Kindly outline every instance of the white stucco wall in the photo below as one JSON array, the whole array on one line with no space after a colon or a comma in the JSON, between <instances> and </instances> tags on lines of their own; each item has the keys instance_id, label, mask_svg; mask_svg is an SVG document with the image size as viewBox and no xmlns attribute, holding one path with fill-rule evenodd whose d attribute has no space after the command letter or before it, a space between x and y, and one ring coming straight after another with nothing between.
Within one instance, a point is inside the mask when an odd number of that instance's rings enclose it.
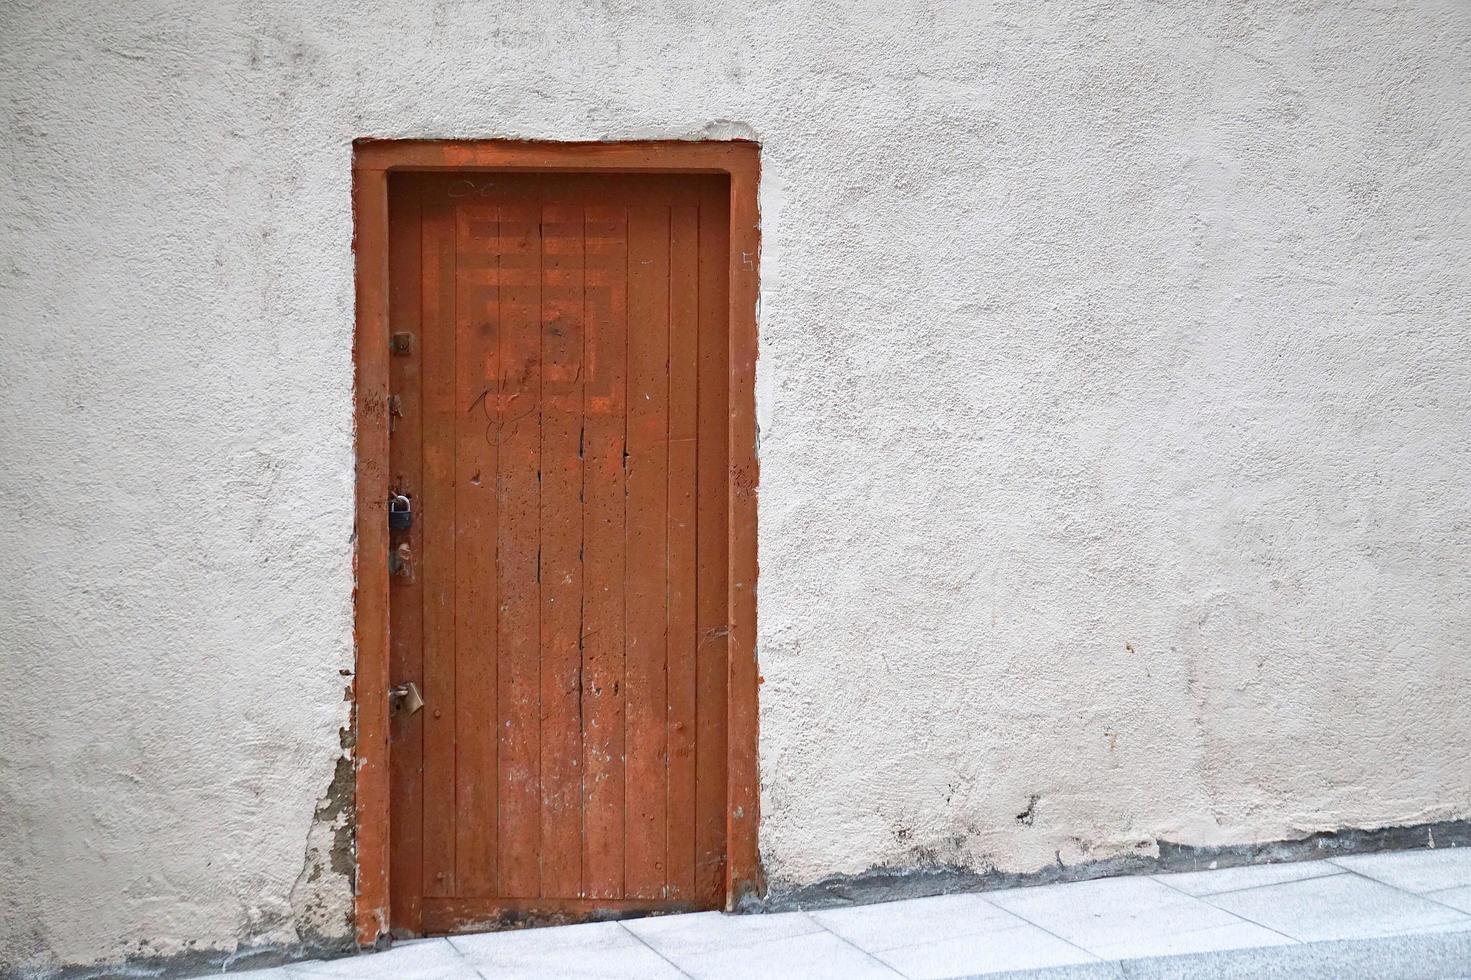
<instances>
[{"instance_id":1,"label":"white stucco wall","mask_svg":"<svg viewBox=\"0 0 1471 980\"><path fill-rule=\"evenodd\" d=\"M0 589L0 963L20 969L342 934L349 893L330 863L333 780L351 651L351 140L359 135L578 139L747 135L764 143L760 396L763 853L772 881L789 886L881 865L951 864L1019 871L1154 848L1157 838L1212 845L1471 815L1471 7L1461 2L940 2L574 3L3 0L0 4L0 282L4 589Z\"/></svg>"}]
</instances>

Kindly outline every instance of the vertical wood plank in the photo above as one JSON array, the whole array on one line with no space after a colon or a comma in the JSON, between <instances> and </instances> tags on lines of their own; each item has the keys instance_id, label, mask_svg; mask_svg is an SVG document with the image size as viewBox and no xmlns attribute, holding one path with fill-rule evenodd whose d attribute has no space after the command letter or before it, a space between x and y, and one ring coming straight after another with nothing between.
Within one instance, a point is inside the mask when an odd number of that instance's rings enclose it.
<instances>
[{"instance_id":1,"label":"vertical wood plank","mask_svg":"<svg viewBox=\"0 0 1471 980\"><path fill-rule=\"evenodd\" d=\"M582 455L583 249L584 225L581 205L546 205L542 207L541 382L541 685L541 896L572 899L580 896L582 875L582 738L580 714L582 606L583 494Z\"/></svg>"},{"instance_id":2,"label":"vertical wood plank","mask_svg":"<svg viewBox=\"0 0 1471 980\"><path fill-rule=\"evenodd\" d=\"M727 402L728 230L728 213L723 180L702 199L699 223L699 293L697 521L697 646L696 847L697 854L696 888L702 900L719 901L724 897L727 806L727 606L728 406Z\"/></svg>"},{"instance_id":3,"label":"vertical wood plank","mask_svg":"<svg viewBox=\"0 0 1471 980\"><path fill-rule=\"evenodd\" d=\"M697 386L699 310L699 207L692 205L679 205L671 210L669 289L670 314L668 369L669 408L667 558L666 562L667 690L666 734L668 758L667 847L666 860L669 899L687 900L695 897L696 732L697 728L696 598Z\"/></svg>"},{"instance_id":4,"label":"vertical wood plank","mask_svg":"<svg viewBox=\"0 0 1471 980\"><path fill-rule=\"evenodd\" d=\"M415 573L423 582L424 686L424 896L442 897L456 895L456 776L455 493L456 411L454 393L456 354L455 323L455 232L453 211L439 184L430 184L422 200L422 269L423 472L422 503L416 522L423 524L422 553L416 555Z\"/></svg>"},{"instance_id":5,"label":"vertical wood plank","mask_svg":"<svg viewBox=\"0 0 1471 980\"><path fill-rule=\"evenodd\" d=\"M667 710L665 576L667 542L669 346L669 207L642 203L629 209L628 352L626 586L626 843L625 866L626 892L630 897L660 898L665 895L666 811L667 789L665 723Z\"/></svg>"},{"instance_id":6,"label":"vertical wood plank","mask_svg":"<svg viewBox=\"0 0 1471 980\"><path fill-rule=\"evenodd\" d=\"M760 238L758 207L759 154L747 145L731 164L728 342L728 432L729 474L728 689L727 712L728 750L727 907L735 907L744 896L759 893L763 887L757 842L760 817L758 766L759 728L758 699L759 673L756 655L757 501L759 474L755 404L755 373L758 344L756 319Z\"/></svg>"},{"instance_id":7,"label":"vertical wood plank","mask_svg":"<svg viewBox=\"0 0 1471 980\"><path fill-rule=\"evenodd\" d=\"M420 183L397 177L390 184L389 215L389 318L392 331L409 333L415 342L406 356L388 357L389 389L399 400L401 410L389 439L389 491L408 495L414 508L422 506L421 305L421 274ZM390 870L392 924L396 928L419 932L423 859L423 713L401 712L391 718L389 754L392 784ZM390 579L390 680L395 684L411 682L424 689L421 579L417 575ZM423 554L422 522L415 522L408 530L389 532L389 549L407 543L413 555Z\"/></svg>"},{"instance_id":8,"label":"vertical wood plank","mask_svg":"<svg viewBox=\"0 0 1471 980\"><path fill-rule=\"evenodd\" d=\"M391 804L388 733L389 608L386 508L388 481L388 248L389 224L386 173L380 169L364 169L355 154L352 192L355 226L356 315L354 345L355 376L356 469L354 583L354 635L356 655L353 691L357 742L354 749L357 873L353 920L355 936L360 943L371 944L390 927L390 837L388 824Z\"/></svg>"},{"instance_id":9,"label":"vertical wood plank","mask_svg":"<svg viewBox=\"0 0 1471 980\"><path fill-rule=\"evenodd\" d=\"M500 738L498 860L499 897L536 897L539 891L540 807L540 404L540 208L523 200L508 199L500 209L501 420L499 429L498 462L500 510L497 553Z\"/></svg>"},{"instance_id":10,"label":"vertical wood plank","mask_svg":"<svg viewBox=\"0 0 1471 980\"><path fill-rule=\"evenodd\" d=\"M590 206L585 209L584 454L584 570L582 719L584 762L583 892L586 897L614 899L624 897L624 757L625 487L623 461L625 448L627 295L627 228L625 208L618 206Z\"/></svg>"},{"instance_id":11,"label":"vertical wood plank","mask_svg":"<svg viewBox=\"0 0 1471 980\"><path fill-rule=\"evenodd\" d=\"M455 210L456 243L455 368L453 386L456 415L454 505L456 519L454 561L455 599L456 792L453 800L456 816L456 894L463 897L495 895L497 856L497 645L496 612L497 466L496 449L500 338L498 262L499 236L498 212L494 205L459 204Z\"/></svg>"}]
</instances>

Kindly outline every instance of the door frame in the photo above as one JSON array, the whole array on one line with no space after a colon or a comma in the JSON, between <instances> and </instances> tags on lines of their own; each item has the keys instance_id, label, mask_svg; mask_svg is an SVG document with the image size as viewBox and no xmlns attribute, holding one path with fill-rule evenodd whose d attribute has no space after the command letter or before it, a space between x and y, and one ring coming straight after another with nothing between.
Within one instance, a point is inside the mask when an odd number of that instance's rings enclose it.
<instances>
[{"instance_id":1,"label":"door frame","mask_svg":"<svg viewBox=\"0 0 1471 980\"><path fill-rule=\"evenodd\" d=\"M388 174L397 171L494 171L727 174L730 180L729 324L728 637L726 910L764 888L758 850L758 674L755 651L758 468L755 387L760 232L758 212L759 144L745 141L655 141L587 143L498 140L359 140L353 143L352 176L356 302L354 343L356 484L354 571L355 665L353 695L356 849L354 924L357 943L372 946L390 929L389 867L390 819L389 714L388 424L390 329L388 306Z\"/></svg>"}]
</instances>

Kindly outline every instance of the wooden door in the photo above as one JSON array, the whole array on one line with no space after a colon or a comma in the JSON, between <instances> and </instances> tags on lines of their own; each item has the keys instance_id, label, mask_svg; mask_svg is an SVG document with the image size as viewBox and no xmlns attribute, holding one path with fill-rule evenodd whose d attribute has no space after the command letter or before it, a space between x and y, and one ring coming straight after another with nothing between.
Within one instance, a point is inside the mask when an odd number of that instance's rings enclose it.
<instances>
[{"instance_id":1,"label":"wooden door","mask_svg":"<svg viewBox=\"0 0 1471 980\"><path fill-rule=\"evenodd\" d=\"M396 709L390 722L392 923L410 933L450 931L512 920L560 921L620 912L718 908L724 898L726 849L729 177L512 173L394 174L389 180L390 490L411 500L412 525L389 535L397 569L390 578L390 680L422 692L422 710Z\"/></svg>"}]
</instances>

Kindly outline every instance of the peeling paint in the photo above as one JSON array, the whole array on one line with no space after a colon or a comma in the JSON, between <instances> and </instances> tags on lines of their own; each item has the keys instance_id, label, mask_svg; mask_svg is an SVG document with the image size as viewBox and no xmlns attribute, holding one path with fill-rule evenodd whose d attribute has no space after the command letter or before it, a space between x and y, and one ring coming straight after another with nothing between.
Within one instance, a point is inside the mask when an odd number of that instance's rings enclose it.
<instances>
[{"instance_id":1,"label":"peeling paint","mask_svg":"<svg viewBox=\"0 0 1471 980\"><path fill-rule=\"evenodd\" d=\"M312 825L309 831L301 871L290 897L294 928L300 942L328 946L345 942L352 934L351 900L355 868L354 845L354 767L351 759L344 754L338 758L333 777L315 810Z\"/></svg>"}]
</instances>

